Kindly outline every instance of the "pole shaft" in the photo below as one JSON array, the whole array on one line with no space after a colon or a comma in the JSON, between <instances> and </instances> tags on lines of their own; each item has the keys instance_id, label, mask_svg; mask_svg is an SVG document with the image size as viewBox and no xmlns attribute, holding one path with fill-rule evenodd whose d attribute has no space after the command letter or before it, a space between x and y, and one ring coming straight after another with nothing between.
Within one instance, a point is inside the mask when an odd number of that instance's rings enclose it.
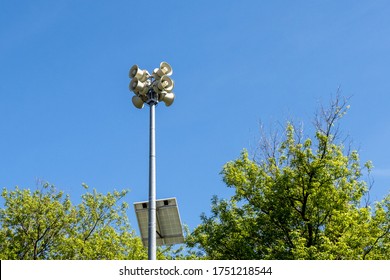
<instances>
[{"instance_id":1,"label":"pole shaft","mask_svg":"<svg viewBox=\"0 0 390 280\"><path fill-rule=\"evenodd\" d=\"M150 106L150 147L149 170L149 210L148 215L149 219L148 230L148 260L156 260L156 162L155 139L155 106L156 106L153 102Z\"/></svg>"}]
</instances>

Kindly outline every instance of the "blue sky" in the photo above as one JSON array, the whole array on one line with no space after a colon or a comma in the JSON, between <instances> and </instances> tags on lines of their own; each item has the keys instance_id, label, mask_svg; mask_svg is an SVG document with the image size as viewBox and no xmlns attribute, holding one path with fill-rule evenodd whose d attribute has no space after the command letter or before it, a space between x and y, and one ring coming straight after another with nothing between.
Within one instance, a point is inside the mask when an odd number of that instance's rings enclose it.
<instances>
[{"instance_id":1,"label":"blue sky","mask_svg":"<svg viewBox=\"0 0 390 280\"><path fill-rule=\"evenodd\" d=\"M37 180L48 181L69 194L75 202L83 191L82 182L102 192L129 188L128 204L148 199L148 144L149 107L139 110L132 106L128 70L134 63L151 72L162 60L172 64L176 98L171 108L160 103L156 110L157 161L157 198L177 197L182 221L192 229L200 222L200 213L209 211L212 195L227 197L233 192L226 188L219 173L225 163L238 157L243 148L251 149L256 145L260 120L268 129L277 122L283 123L290 119L302 121L308 129L319 103L327 103L340 87L344 96L351 96L351 108L341 125L344 134L350 135L354 147L359 149L362 161L372 160L375 167L372 199L381 199L390 189L390 112L389 108L390 78L390 2L386 1L178 1L61 1L21 1L1 0L0 8L0 187L12 188L16 186L35 188ZM133 227L138 230L134 213L130 208L129 215Z\"/></svg>"}]
</instances>

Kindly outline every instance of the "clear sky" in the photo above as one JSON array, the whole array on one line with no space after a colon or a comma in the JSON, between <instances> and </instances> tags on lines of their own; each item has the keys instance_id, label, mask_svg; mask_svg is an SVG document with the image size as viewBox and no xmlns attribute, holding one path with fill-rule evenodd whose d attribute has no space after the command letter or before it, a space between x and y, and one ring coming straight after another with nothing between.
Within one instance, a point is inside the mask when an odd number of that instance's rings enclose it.
<instances>
[{"instance_id":1,"label":"clear sky","mask_svg":"<svg viewBox=\"0 0 390 280\"><path fill-rule=\"evenodd\" d=\"M209 212L212 195L227 197L233 192L224 186L219 173L225 163L238 157L244 147L250 151L256 144L260 120L269 130L273 124L291 119L302 121L307 128L320 102L327 103L340 87L342 94L350 99L351 108L340 127L353 141L353 147L359 149L362 161L372 160L375 167L373 174L375 180L372 199L380 199L389 191L390 181L390 77L390 2L385 0L371 1L264 1L260 0L220 1L160 1L44 0L26 1L1 0L0 8L0 187L12 188L17 185L24 188L35 188L38 180L48 181L68 193L75 202L84 190L80 184L85 183L101 192L124 189L131 189L127 199L129 204L148 199L149 108L137 109L132 105L128 74L129 69L134 63L151 72L162 60L172 64L176 98L171 108L160 103L156 110L157 164L157 198L177 197L182 221L192 229L200 222L200 213ZM129 212L132 227L139 230L132 207Z\"/></svg>"}]
</instances>

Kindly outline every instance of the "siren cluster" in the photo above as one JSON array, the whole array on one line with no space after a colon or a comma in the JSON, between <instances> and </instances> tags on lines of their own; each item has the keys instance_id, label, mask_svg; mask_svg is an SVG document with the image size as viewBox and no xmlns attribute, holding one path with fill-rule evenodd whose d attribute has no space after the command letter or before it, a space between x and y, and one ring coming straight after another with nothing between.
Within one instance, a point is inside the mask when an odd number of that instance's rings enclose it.
<instances>
[{"instance_id":1,"label":"siren cluster","mask_svg":"<svg viewBox=\"0 0 390 280\"><path fill-rule=\"evenodd\" d=\"M136 95L132 97L132 101L135 107L141 109L144 107L144 103L149 104L156 104L161 101L165 103L166 106L169 106L173 103L175 96L173 92L174 82L170 77L172 74L172 69L170 65L165 62L161 62L159 68L155 68L151 76L148 71L140 69L137 65L132 66L129 72L129 76L131 79L129 86L129 89Z\"/></svg>"}]
</instances>

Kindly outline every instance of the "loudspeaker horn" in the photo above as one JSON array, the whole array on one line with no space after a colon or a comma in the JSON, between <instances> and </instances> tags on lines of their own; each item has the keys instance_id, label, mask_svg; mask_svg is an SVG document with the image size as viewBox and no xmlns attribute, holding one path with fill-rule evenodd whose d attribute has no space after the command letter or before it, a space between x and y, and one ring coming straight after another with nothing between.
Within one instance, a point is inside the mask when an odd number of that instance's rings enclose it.
<instances>
[{"instance_id":1,"label":"loudspeaker horn","mask_svg":"<svg viewBox=\"0 0 390 280\"><path fill-rule=\"evenodd\" d=\"M142 82L137 78L136 77L132 79L129 85L129 89L132 91L136 93L145 94L148 90L148 86L146 82Z\"/></svg>"},{"instance_id":2,"label":"loudspeaker horn","mask_svg":"<svg viewBox=\"0 0 390 280\"><path fill-rule=\"evenodd\" d=\"M153 77L158 80L159 79L161 79L164 75L168 76L172 75L173 71L171 66L166 62L161 62L160 64L160 68L155 68L153 72Z\"/></svg>"},{"instance_id":3,"label":"loudspeaker horn","mask_svg":"<svg viewBox=\"0 0 390 280\"><path fill-rule=\"evenodd\" d=\"M132 98L132 102L135 107L139 109L142 109L144 106L144 101L138 96L133 96Z\"/></svg>"},{"instance_id":4,"label":"loudspeaker horn","mask_svg":"<svg viewBox=\"0 0 390 280\"><path fill-rule=\"evenodd\" d=\"M160 65L160 69L164 74L165 75L169 76L172 75L173 71L171 66L166 62L161 62Z\"/></svg>"},{"instance_id":5,"label":"loudspeaker horn","mask_svg":"<svg viewBox=\"0 0 390 280\"><path fill-rule=\"evenodd\" d=\"M140 69L138 66L139 65L133 65L130 70L129 73L129 77L132 78L136 78L143 82L147 80L147 78L151 75L148 72L148 71Z\"/></svg>"},{"instance_id":6,"label":"loudspeaker horn","mask_svg":"<svg viewBox=\"0 0 390 280\"><path fill-rule=\"evenodd\" d=\"M174 84L173 80L169 77L165 75L163 76L162 76L160 80L156 83L159 92L160 91L172 92L174 85Z\"/></svg>"},{"instance_id":7,"label":"loudspeaker horn","mask_svg":"<svg viewBox=\"0 0 390 280\"><path fill-rule=\"evenodd\" d=\"M174 101L175 96L174 93L170 92L171 93L165 93L162 99L162 100L165 104L167 107L171 105L172 105L172 104Z\"/></svg>"}]
</instances>

